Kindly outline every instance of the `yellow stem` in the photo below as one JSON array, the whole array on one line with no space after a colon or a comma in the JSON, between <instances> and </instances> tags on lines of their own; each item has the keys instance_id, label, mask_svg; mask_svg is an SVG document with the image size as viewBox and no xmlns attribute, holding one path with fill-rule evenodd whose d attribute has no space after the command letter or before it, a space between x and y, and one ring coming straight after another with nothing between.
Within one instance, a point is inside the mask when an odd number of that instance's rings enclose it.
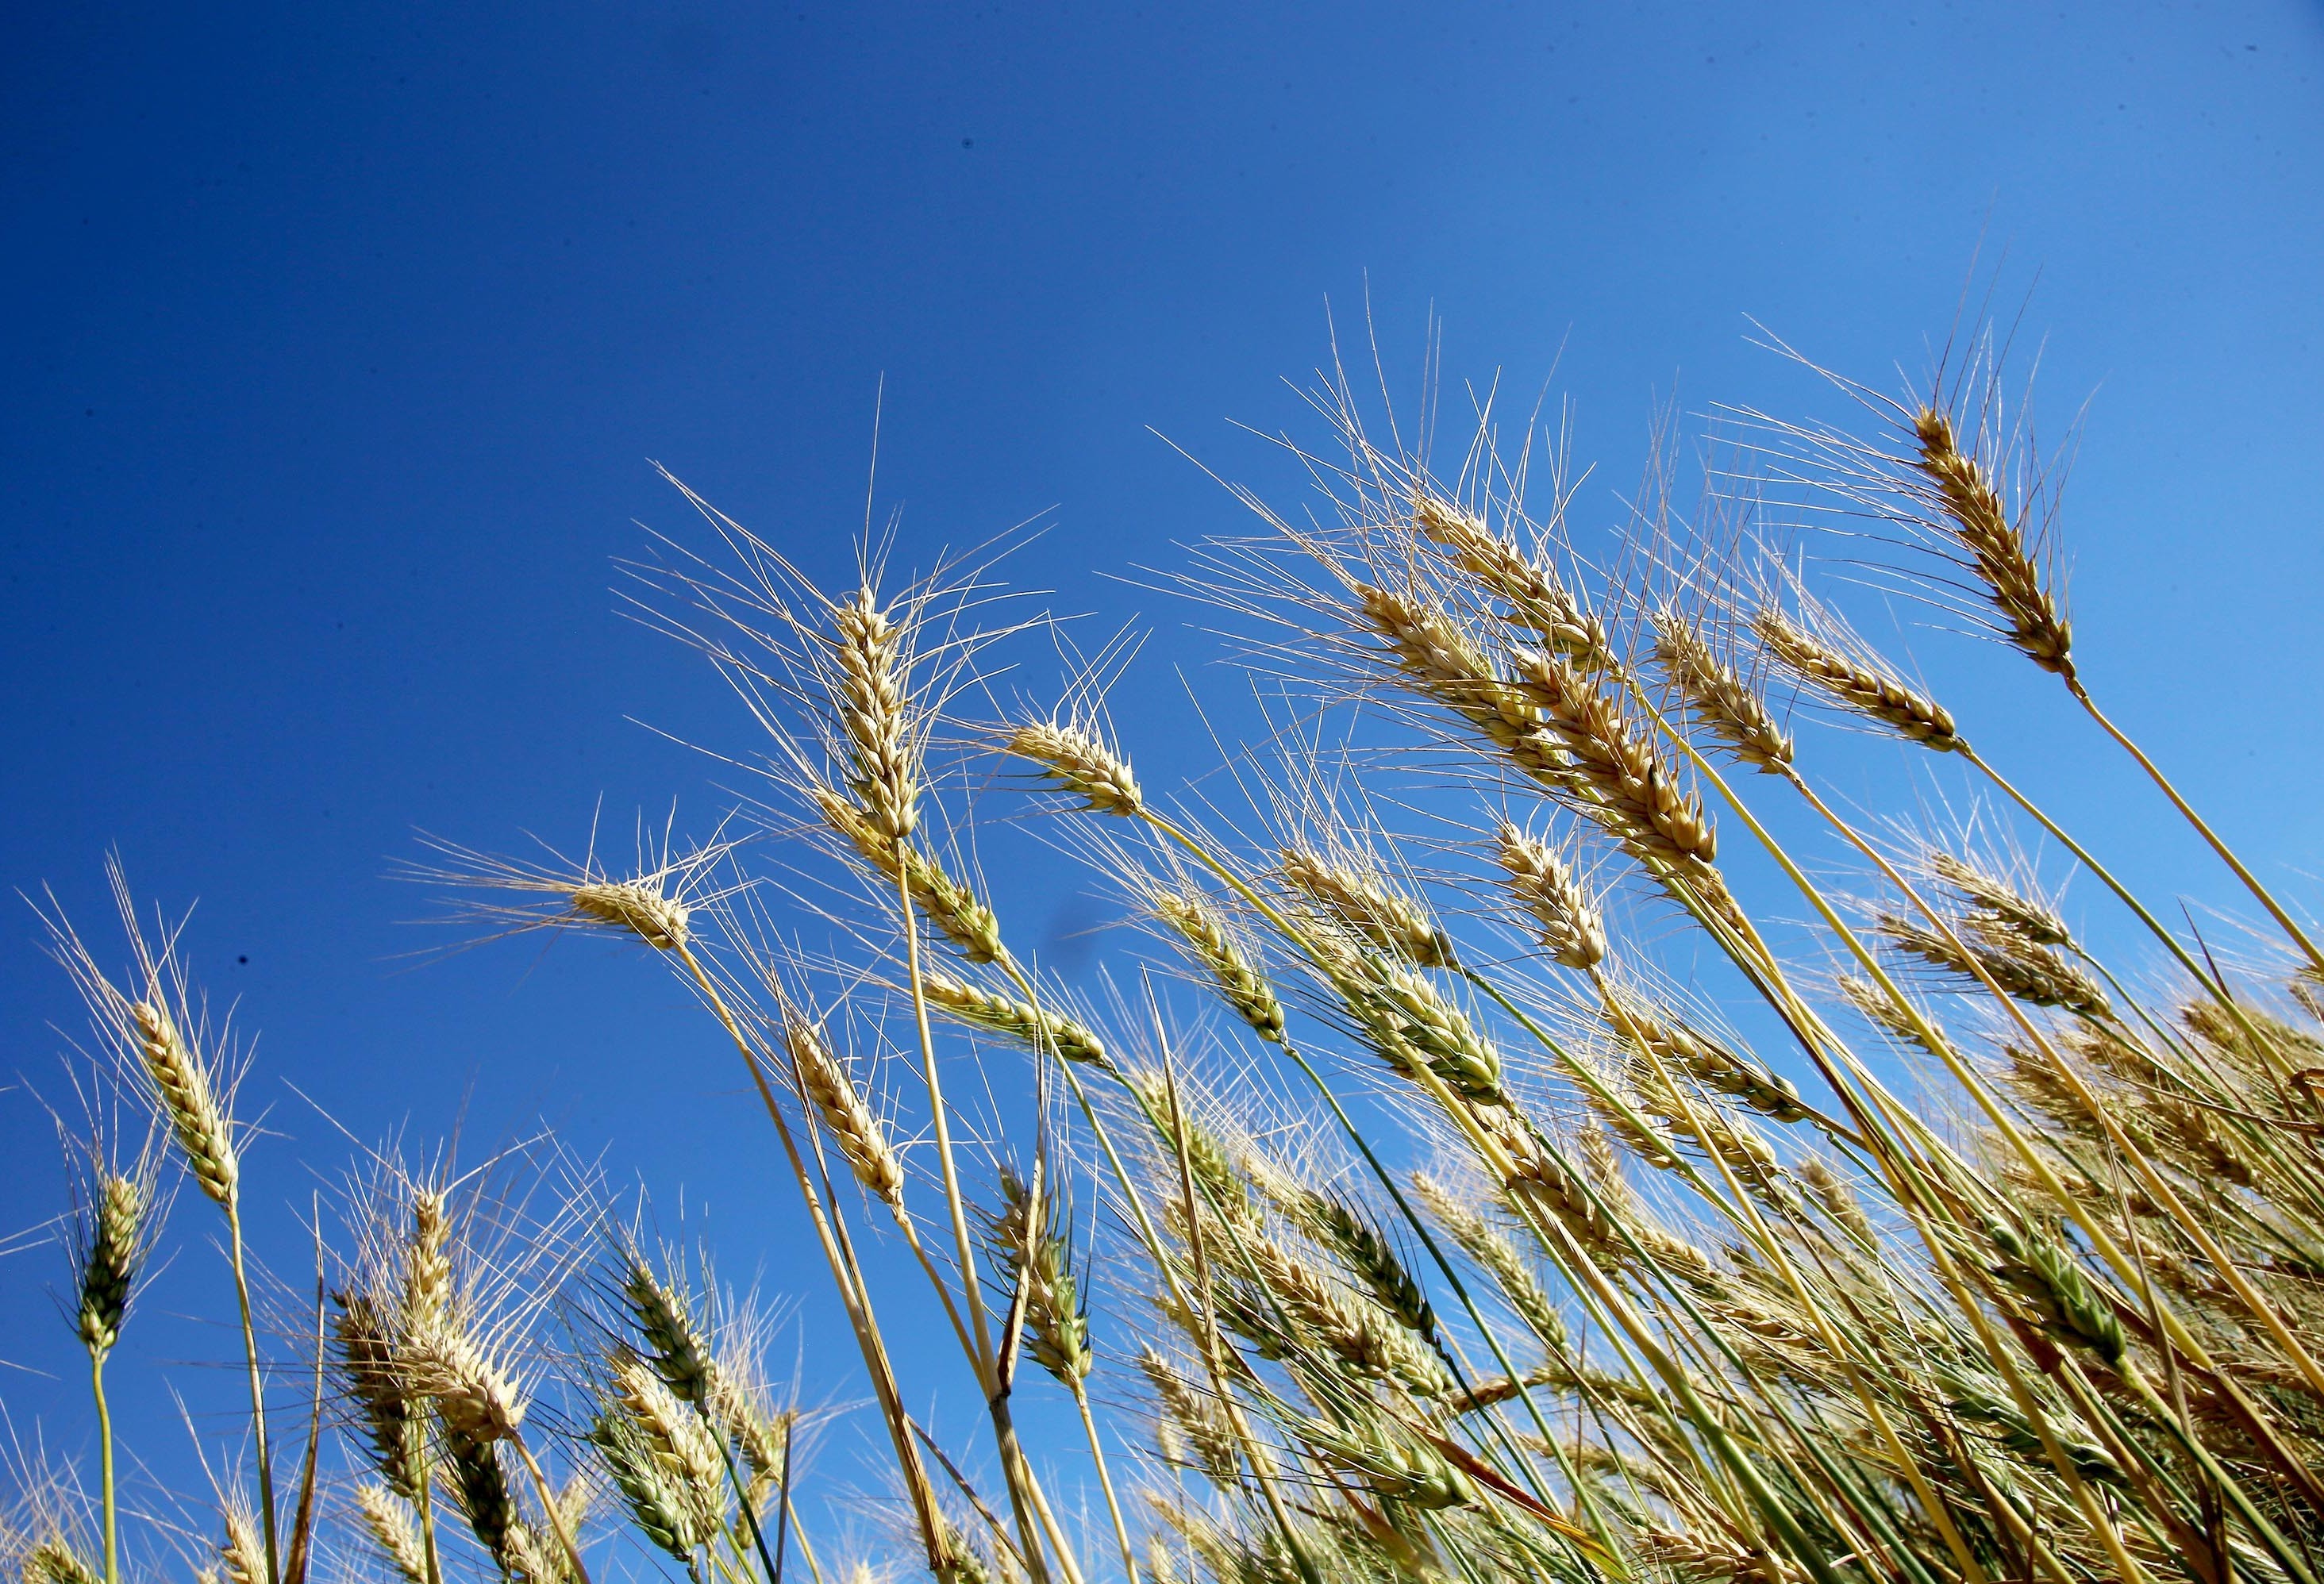
<instances>
[{"instance_id":1,"label":"yellow stem","mask_svg":"<svg viewBox=\"0 0 2324 1584\"><path fill-rule=\"evenodd\" d=\"M1084 1386L1076 1379L1072 1389L1123 1560L1128 1584L1139 1584L1139 1575L1134 1550L1103 1452L1100 1434Z\"/></svg>"},{"instance_id":2,"label":"yellow stem","mask_svg":"<svg viewBox=\"0 0 2324 1584\"><path fill-rule=\"evenodd\" d=\"M920 1527L931 1572L945 1581L950 1578L934 1496L901 1404L900 1395L864 1287L813 1183L788 1125L766 1077L765 1064L742 1032L715 984L689 947L680 941L674 949L745 1062L761 1101L775 1128L806 1203L870 1374Z\"/></svg>"},{"instance_id":3,"label":"yellow stem","mask_svg":"<svg viewBox=\"0 0 2324 1584\"><path fill-rule=\"evenodd\" d=\"M2077 679L2069 679L2070 689L2096 723L2137 762L2176 808L2301 950L2316 974L2324 976L2324 954L2292 916L2186 800L2155 763L2099 709L2092 697Z\"/></svg>"},{"instance_id":4,"label":"yellow stem","mask_svg":"<svg viewBox=\"0 0 2324 1584\"><path fill-rule=\"evenodd\" d=\"M566 1521L553 1489L522 1435L512 1433L509 1438L534 1483L548 1522L572 1565L579 1584L591 1584L576 1540Z\"/></svg>"}]
</instances>

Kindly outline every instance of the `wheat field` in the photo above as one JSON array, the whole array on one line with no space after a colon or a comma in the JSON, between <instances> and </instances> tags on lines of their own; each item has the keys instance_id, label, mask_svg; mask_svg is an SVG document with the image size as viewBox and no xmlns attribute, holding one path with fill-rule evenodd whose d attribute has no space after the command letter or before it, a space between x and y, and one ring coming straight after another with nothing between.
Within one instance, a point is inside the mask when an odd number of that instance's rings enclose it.
<instances>
[{"instance_id":1,"label":"wheat field","mask_svg":"<svg viewBox=\"0 0 2324 1584\"><path fill-rule=\"evenodd\" d=\"M626 568L632 612L698 652L747 708L723 755L754 787L707 839L648 842L628 867L429 840L407 866L467 940L540 930L594 933L686 986L764 1111L752 1125L846 1322L818 1368L861 1371L856 1399L809 1407L770 1353L770 1310L717 1277L749 1252L688 1246L551 1145L486 1172L405 1141L362 1152L325 1208L303 1332L255 1321L242 1230L244 1176L245 1045L208 1017L189 942L112 870L121 939L40 906L55 955L86 1006L56 1269L89 1368L93 1468L17 1460L5 1550L26 1584L163 1579L556 1584L679 1570L696 1584L861 1584L926 1571L947 1584L1480 1584L1506 1579L1940 1584L2318 1582L2324 1503L2324 950L2103 708L2066 609L2055 455L2038 448L1990 338L1971 336L1895 394L1831 375L1861 419L1851 430L1727 407L1657 456L1617 531L1600 531L1561 427L1445 399L1411 427L1333 364L1311 387L1312 432L1282 440L1308 483L1156 573L1234 662L1194 678L1219 719L1257 723L1203 764L1151 763L1104 702L1136 640L1082 649L1022 595L1006 544L904 575L869 540L852 585L818 587L778 547L678 484L700 518ZM1978 701L1934 697L1903 649L1865 636L1900 601L1958 641L2015 651L2014 687L2112 740L2122 797L2161 799L2211 853L2228 933L2135 892L1978 749ZM115 1447L173 1432L111 1419L105 1366L171 1239L231 1263L248 1431L190 1530L158 1528L121 1500ZM1025 826L1143 936L1137 966L1073 978L1044 965L986 893L979 832ZM816 1533L802 1487L842 1475L806 1452L836 1414L863 1426L872 1538ZM899 1330L943 1339L950 1430L939 1436L890 1350ZM1047 698L1009 680L1018 650L1080 656ZM1885 804L1832 791L1840 761L1879 769Z\"/></svg>"}]
</instances>

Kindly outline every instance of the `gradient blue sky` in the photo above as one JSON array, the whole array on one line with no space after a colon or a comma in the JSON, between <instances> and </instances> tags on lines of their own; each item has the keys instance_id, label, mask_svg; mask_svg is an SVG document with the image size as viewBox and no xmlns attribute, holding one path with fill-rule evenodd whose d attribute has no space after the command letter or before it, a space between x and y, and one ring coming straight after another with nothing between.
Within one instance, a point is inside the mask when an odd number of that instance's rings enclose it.
<instances>
[{"instance_id":1,"label":"gradient blue sky","mask_svg":"<svg viewBox=\"0 0 2324 1584\"><path fill-rule=\"evenodd\" d=\"M260 1241L296 1276L294 1206L345 1153L296 1084L360 1135L464 1128L471 1152L547 1117L664 1201L706 1199L731 1257L784 1289L819 1290L751 1126L705 1153L688 1119L730 1093L726 1060L652 965L589 949L503 947L416 972L397 962L420 900L380 878L420 826L493 845L524 829L577 842L595 806L715 815L705 763L631 722L735 744L743 723L696 661L614 613L610 561L687 514L647 465L655 457L816 570L844 568L884 374L883 485L908 560L1056 508L1031 575L1072 607L1146 614L1164 630L1128 690L1149 763L1195 751L1170 663L1209 652L1165 603L1106 579L1240 521L1231 502L1148 426L1237 476L1280 479L1280 464L1226 421L1295 422L1287 391L1369 289L1388 351L1414 369L1431 308L1443 316L1448 377L1559 378L1595 480L1579 520L1612 522L1657 396L1833 411L1812 381L1745 343L1747 314L1876 383L1945 331L1979 240L2045 355L2051 412L2095 398L2066 520L2085 668L2255 860L2310 901L2319 840L2314 694L2324 244L2324 14L2313 5L1886 5L936 6L42 6L16 14L0 78L0 883L54 887L85 922L101 922L100 857L116 843L144 893L200 908L189 944L201 978L264 1035L248 1102L281 1136L254 1151ZM1981 708L1983 735L2149 885L2221 896L2215 875L2046 691L2023 686ZM40 1249L0 1261L0 1386L17 1432L85 1446L69 1344L45 1294L58 1259ZM47 1075L71 1008L23 911L0 928L0 1070ZM20 1091L0 1098L0 1232L38 1223L59 1192L47 1123ZM218 1307L201 1205L187 1202L155 1313ZM157 1369L120 1369L141 1455L181 1470ZM138 1364L224 1356L224 1333L160 1319L126 1345ZM2022 679L1932 639L1932 674ZM220 1377L187 1366L168 1376L207 1414ZM811 1306L808 1345L835 1368L847 1344Z\"/></svg>"}]
</instances>

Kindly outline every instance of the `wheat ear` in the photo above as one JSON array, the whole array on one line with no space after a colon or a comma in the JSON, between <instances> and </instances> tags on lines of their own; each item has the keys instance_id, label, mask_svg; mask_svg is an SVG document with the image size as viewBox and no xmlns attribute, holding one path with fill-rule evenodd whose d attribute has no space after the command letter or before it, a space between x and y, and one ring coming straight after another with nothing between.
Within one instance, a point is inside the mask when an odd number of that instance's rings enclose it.
<instances>
[{"instance_id":1,"label":"wheat ear","mask_svg":"<svg viewBox=\"0 0 2324 1584\"><path fill-rule=\"evenodd\" d=\"M2043 579L2019 523L2013 521L1987 470L1976 458L1961 451L1950 417L1933 408L1923 408L1914 419L1918 468L1933 484L1953 533L2006 624L2012 643L2040 667L2071 681L2076 672L2070 657L2071 630Z\"/></svg>"},{"instance_id":2,"label":"wheat ear","mask_svg":"<svg viewBox=\"0 0 2324 1584\"><path fill-rule=\"evenodd\" d=\"M922 975L927 1002L964 1024L1009 1037L1036 1049L1052 1050L1064 1060L1099 1066L1109 1065L1109 1057L1100 1036L1072 1018L995 992L988 991L933 970Z\"/></svg>"},{"instance_id":3,"label":"wheat ear","mask_svg":"<svg viewBox=\"0 0 2324 1584\"><path fill-rule=\"evenodd\" d=\"M1762 608L1754 618L1754 627L1775 660L1853 712L1886 724L1902 735L1940 752L1964 747L1950 712L1882 668L1812 634L1772 606Z\"/></svg>"},{"instance_id":4,"label":"wheat ear","mask_svg":"<svg viewBox=\"0 0 2324 1584\"><path fill-rule=\"evenodd\" d=\"M1612 664L1612 655L1605 626L1547 566L1489 528L1474 514L1425 491L1415 493L1412 512L1413 527L1488 593L1508 606L1508 618L1558 650L1594 667Z\"/></svg>"},{"instance_id":5,"label":"wheat ear","mask_svg":"<svg viewBox=\"0 0 2324 1584\"><path fill-rule=\"evenodd\" d=\"M1447 967L1456 962L1452 943L1420 904L1376 878L1304 847L1286 847L1278 855L1278 874L1288 888L1352 934L1378 949L1420 967Z\"/></svg>"},{"instance_id":6,"label":"wheat ear","mask_svg":"<svg viewBox=\"0 0 2324 1584\"><path fill-rule=\"evenodd\" d=\"M833 1052L819 1027L797 1017L785 1021L784 1039L799 1087L860 1185L899 1214L903 1207L903 1170L884 1128L857 1086L845 1064Z\"/></svg>"},{"instance_id":7,"label":"wheat ear","mask_svg":"<svg viewBox=\"0 0 2324 1584\"><path fill-rule=\"evenodd\" d=\"M587 918L629 931L657 950L673 950L687 942L691 910L683 903L662 893L658 888L637 881L594 881L572 889L568 900L575 911Z\"/></svg>"},{"instance_id":8,"label":"wheat ear","mask_svg":"<svg viewBox=\"0 0 2324 1584\"><path fill-rule=\"evenodd\" d=\"M1775 720L1758 690L1715 649L1694 622L1674 608L1665 604L1653 612L1654 649L1656 658L1699 723L1743 763L1772 772L1792 762L1796 748L1793 738Z\"/></svg>"},{"instance_id":9,"label":"wheat ear","mask_svg":"<svg viewBox=\"0 0 2324 1584\"><path fill-rule=\"evenodd\" d=\"M157 984L152 997L130 1007L145 1070L194 1178L206 1195L223 1207L234 1200L238 1183L239 1159L207 1063L184 1037L163 1001Z\"/></svg>"},{"instance_id":10,"label":"wheat ear","mask_svg":"<svg viewBox=\"0 0 2324 1584\"><path fill-rule=\"evenodd\" d=\"M1272 1045L1284 1043L1286 1027L1284 1007L1265 973L1254 962L1218 908L1192 885L1180 889L1157 891L1150 903L1154 916L1171 930L1193 962L1207 974L1223 1000L1255 1032Z\"/></svg>"},{"instance_id":11,"label":"wheat ear","mask_svg":"<svg viewBox=\"0 0 2324 1584\"><path fill-rule=\"evenodd\" d=\"M1127 759L1089 727L1071 723L1034 723L1016 727L1006 739L1007 751L1040 766L1045 775L1061 789L1082 800L1087 810L1131 817L1142 811L1144 798Z\"/></svg>"},{"instance_id":12,"label":"wheat ear","mask_svg":"<svg viewBox=\"0 0 2324 1584\"><path fill-rule=\"evenodd\" d=\"M1580 971L1591 970L1606 958L1608 942L1597 910L1566 863L1549 846L1505 819L1496 831L1495 857L1507 877L1511 896L1538 926L1540 943L1560 964Z\"/></svg>"},{"instance_id":13,"label":"wheat ear","mask_svg":"<svg viewBox=\"0 0 2324 1584\"><path fill-rule=\"evenodd\" d=\"M358 1484L355 1495L359 1515L380 1554L406 1584L427 1584L429 1577L417 1524L407 1504L381 1484L367 1480Z\"/></svg>"}]
</instances>

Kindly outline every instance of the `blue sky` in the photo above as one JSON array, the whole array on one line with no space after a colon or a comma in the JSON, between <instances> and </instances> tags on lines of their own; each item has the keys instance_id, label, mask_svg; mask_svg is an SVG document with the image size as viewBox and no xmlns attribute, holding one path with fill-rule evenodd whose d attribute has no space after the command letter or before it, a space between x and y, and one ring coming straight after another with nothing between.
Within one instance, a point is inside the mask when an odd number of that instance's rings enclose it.
<instances>
[{"instance_id":1,"label":"blue sky","mask_svg":"<svg viewBox=\"0 0 2324 1584\"><path fill-rule=\"evenodd\" d=\"M2313 800L2324 167L2324 14L2311 5L1884 6L451 6L44 7L18 17L0 74L0 878L101 921L100 858L117 843L141 891L198 912L196 970L263 1036L249 1101L279 1136L256 1149L260 1239L297 1275L296 1208L343 1153L318 1106L365 1137L398 1124L483 1146L548 1119L665 1202L707 1201L721 1242L779 1288L815 1289L786 1208L767 1208L757 1132L705 1154L688 1119L732 1093L726 1066L678 993L643 962L515 945L413 970L415 896L381 879L420 826L490 846L527 830L577 843L596 806L715 820L709 767L653 732L737 746L745 725L698 662L616 614L611 560L687 518L653 458L818 572L844 572L884 378L881 488L908 561L1056 511L1028 580L1159 634L1124 692L1150 763L1201 758L1173 667L1212 653L1184 612L1117 580L1185 539L1242 527L1231 501L1150 429L1235 476L1281 483L1281 463L1229 422L1296 423L1289 391L1364 300L1409 382L1434 310L1449 377L1555 382L1576 404L1584 529L1616 520L1657 399L1834 412L1815 382L1746 342L1751 315L1835 367L1888 386L1946 329L1978 251L2045 351L2043 399L2056 418L2091 401L2066 519L2080 650L2099 689L2264 870L2311 903L2324 825ZM2213 870L2052 696L1984 652L1932 637L1924 664L1980 694L1982 736L2148 886L2222 898ZM0 1386L17 1431L83 1444L66 1336L43 1294L57 1260L40 1250L0 1264ZM0 930L0 1068L47 1075L70 1006L24 912ZM0 1099L0 1233L33 1226L57 1202L48 1123L18 1092ZM163 1309L216 1311L206 1226L185 1202ZM213 1373L125 1369L132 1416L166 1414L163 1378L212 1406ZM145 1363L222 1354L208 1331L161 1321L127 1352ZM810 1309L809 1346L836 1365L846 1342ZM170 1468L184 1454L152 1431L139 1450Z\"/></svg>"}]
</instances>

